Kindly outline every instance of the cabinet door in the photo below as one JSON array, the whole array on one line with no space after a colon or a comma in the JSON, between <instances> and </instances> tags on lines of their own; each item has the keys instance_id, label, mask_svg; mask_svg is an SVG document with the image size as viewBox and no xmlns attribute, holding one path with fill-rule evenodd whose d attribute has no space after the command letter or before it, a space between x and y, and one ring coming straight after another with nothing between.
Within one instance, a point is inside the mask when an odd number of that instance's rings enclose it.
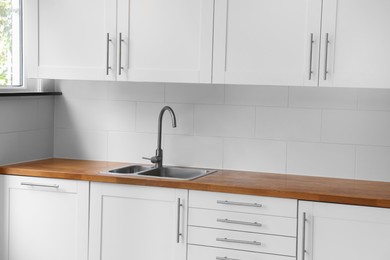
<instances>
[{"instance_id":1,"label":"cabinet door","mask_svg":"<svg viewBox=\"0 0 390 260\"><path fill-rule=\"evenodd\" d=\"M320 76L320 86L354 87L379 88L390 88L390 53L389 49L390 43L390 31L389 27L390 21L390 1L386 0L323 0L322 43ZM328 43L325 41L328 34Z\"/></svg>"},{"instance_id":2,"label":"cabinet door","mask_svg":"<svg viewBox=\"0 0 390 260\"><path fill-rule=\"evenodd\" d=\"M317 68L319 47L321 7L321 0L216 0L214 42L213 83L275 85L317 85L317 73L310 73L310 64L313 72Z\"/></svg>"},{"instance_id":3,"label":"cabinet door","mask_svg":"<svg viewBox=\"0 0 390 260\"><path fill-rule=\"evenodd\" d=\"M1 208L0 221L1 233L0 258L6 260L88 260L88 226L89 186L88 182L26 177L6 176L0 176L0 204Z\"/></svg>"},{"instance_id":4,"label":"cabinet door","mask_svg":"<svg viewBox=\"0 0 390 260\"><path fill-rule=\"evenodd\" d=\"M299 217L298 252L298 259L309 260L344 260L348 259L361 260L373 259L378 260L386 260L390 259L390 249L389 245L390 237L390 209L377 208L324 203L306 202L299 202Z\"/></svg>"},{"instance_id":5,"label":"cabinet door","mask_svg":"<svg viewBox=\"0 0 390 260\"><path fill-rule=\"evenodd\" d=\"M91 183L90 247L90 260L123 260L127 259L142 260L160 259L169 260L182 260L186 258L186 218L187 190L113 184L99 183Z\"/></svg>"},{"instance_id":6,"label":"cabinet door","mask_svg":"<svg viewBox=\"0 0 390 260\"><path fill-rule=\"evenodd\" d=\"M118 80L201 83L211 83L212 43L213 17L214 0L164 0L118 0L118 39L121 34L123 42L118 40L118 54L122 69L118 70Z\"/></svg>"},{"instance_id":7,"label":"cabinet door","mask_svg":"<svg viewBox=\"0 0 390 260\"><path fill-rule=\"evenodd\" d=\"M35 63L37 77L42 78L49 78L91 80L115 79L114 69L116 64L115 42L116 32L116 0L30 0L36 2L38 15L37 21L27 21L30 22L36 22L38 26L36 34L38 45L38 50L27 55L36 54ZM107 42L107 34L109 34L111 41ZM111 68L107 74L107 66ZM30 2L28 6L33 6Z\"/></svg>"}]
</instances>

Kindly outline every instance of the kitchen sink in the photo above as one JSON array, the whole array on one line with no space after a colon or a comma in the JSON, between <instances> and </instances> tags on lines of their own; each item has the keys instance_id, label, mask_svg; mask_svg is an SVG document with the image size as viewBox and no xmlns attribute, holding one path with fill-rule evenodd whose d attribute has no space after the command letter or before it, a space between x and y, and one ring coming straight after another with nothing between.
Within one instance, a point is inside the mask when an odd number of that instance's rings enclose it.
<instances>
[{"instance_id":1,"label":"kitchen sink","mask_svg":"<svg viewBox=\"0 0 390 260\"><path fill-rule=\"evenodd\" d=\"M197 168L177 167L165 167L157 168L153 166L137 165L130 165L124 167L113 169L101 173L107 174L140 176L170 179L191 180L216 172L216 170L204 169Z\"/></svg>"}]
</instances>

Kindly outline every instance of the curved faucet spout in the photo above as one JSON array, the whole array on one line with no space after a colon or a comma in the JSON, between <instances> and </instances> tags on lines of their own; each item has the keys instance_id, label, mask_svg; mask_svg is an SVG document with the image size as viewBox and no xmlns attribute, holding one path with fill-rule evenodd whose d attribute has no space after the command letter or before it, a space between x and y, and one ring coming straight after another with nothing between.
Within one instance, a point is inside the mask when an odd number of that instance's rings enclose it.
<instances>
[{"instance_id":1,"label":"curved faucet spout","mask_svg":"<svg viewBox=\"0 0 390 260\"><path fill-rule=\"evenodd\" d=\"M161 150L161 146L162 128L162 124L163 116L165 111L169 111L172 121L172 127L175 128L176 128L176 117L174 112L172 108L168 106L164 106L160 112L158 120L158 135L157 146L156 157Z\"/></svg>"}]
</instances>

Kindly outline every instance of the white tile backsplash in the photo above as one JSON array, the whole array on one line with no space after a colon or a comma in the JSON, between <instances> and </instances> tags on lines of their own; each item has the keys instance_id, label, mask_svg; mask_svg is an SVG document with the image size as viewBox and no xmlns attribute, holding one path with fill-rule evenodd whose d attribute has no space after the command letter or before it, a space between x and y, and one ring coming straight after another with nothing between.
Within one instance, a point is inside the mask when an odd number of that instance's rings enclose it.
<instances>
[{"instance_id":1,"label":"white tile backsplash","mask_svg":"<svg viewBox=\"0 0 390 260\"><path fill-rule=\"evenodd\" d=\"M268 86L260 86L238 85L226 85L226 104L233 105L242 105L249 106L247 105L258 106L265 106L286 107L288 104L288 87Z\"/></svg>"},{"instance_id":2,"label":"white tile backsplash","mask_svg":"<svg viewBox=\"0 0 390 260\"><path fill-rule=\"evenodd\" d=\"M164 102L165 94L164 88L165 84L163 83L153 83L123 82L110 82L108 85L108 98L111 100L124 100L146 102Z\"/></svg>"},{"instance_id":3,"label":"white tile backsplash","mask_svg":"<svg viewBox=\"0 0 390 260\"><path fill-rule=\"evenodd\" d=\"M381 181L385 181L390 182L390 147L384 147L362 146L358 146L356 152L357 161L356 168L356 178L359 179Z\"/></svg>"},{"instance_id":4,"label":"white tile backsplash","mask_svg":"<svg viewBox=\"0 0 390 260\"><path fill-rule=\"evenodd\" d=\"M359 89L357 90L358 96L358 109L363 110L377 110L390 111L390 89Z\"/></svg>"},{"instance_id":5,"label":"white tile backsplash","mask_svg":"<svg viewBox=\"0 0 390 260\"><path fill-rule=\"evenodd\" d=\"M107 121L105 122L102 121L101 123L107 124L107 129L113 131L134 131L136 124L136 119L137 103L130 101L123 101L113 100L111 101L107 101Z\"/></svg>"},{"instance_id":6,"label":"white tile backsplash","mask_svg":"<svg viewBox=\"0 0 390 260\"><path fill-rule=\"evenodd\" d=\"M223 85L197 84L178 84L170 83L166 85L166 90L165 94L166 102L173 103L208 104L224 104L225 93L225 89Z\"/></svg>"}]
</instances>

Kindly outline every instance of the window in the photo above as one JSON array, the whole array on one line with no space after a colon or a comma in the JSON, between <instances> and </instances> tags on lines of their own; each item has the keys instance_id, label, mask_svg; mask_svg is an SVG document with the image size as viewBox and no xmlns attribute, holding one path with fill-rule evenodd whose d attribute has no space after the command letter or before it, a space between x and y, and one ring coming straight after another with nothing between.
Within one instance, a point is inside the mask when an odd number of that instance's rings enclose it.
<instances>
[{"instance_id":1,"label":"window","mask_svg":"<svg viewBox=\"0 0 390 260\"><path fill-rule=\"evenodd\" d=\"M9 87L19 87L23 85L23 48L22 42L23 38L22 21L22 0L0 0L0 88Z\"/></svg>"}]
</instances>

